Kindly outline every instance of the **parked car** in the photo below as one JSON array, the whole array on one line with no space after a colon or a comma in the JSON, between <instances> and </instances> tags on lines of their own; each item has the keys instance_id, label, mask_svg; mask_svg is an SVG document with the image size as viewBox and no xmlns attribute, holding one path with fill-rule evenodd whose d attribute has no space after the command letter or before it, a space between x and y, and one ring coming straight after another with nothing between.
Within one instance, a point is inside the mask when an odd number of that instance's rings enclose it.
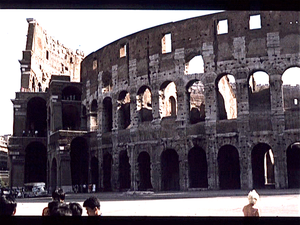
<instances>
[{"instance_id":1,"label":"parked car","mask_svg":"<svg viewBox=\"0 0 300 225\"><path fill-rule=\"evenodd\" d=\"M32 183L28 183L24 184L25 188L24 195L24 197L36 197L47 196L47 192L45 187L45 183L43 182L34 182Z\"/></svg>"}]
</instances>

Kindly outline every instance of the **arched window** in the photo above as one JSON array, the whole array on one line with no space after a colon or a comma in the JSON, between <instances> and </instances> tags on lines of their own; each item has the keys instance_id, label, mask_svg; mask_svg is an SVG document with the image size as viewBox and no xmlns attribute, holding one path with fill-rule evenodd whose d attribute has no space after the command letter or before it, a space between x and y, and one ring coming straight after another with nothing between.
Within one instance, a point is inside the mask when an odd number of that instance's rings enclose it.
<instances>
[{"instance_id":1,"label":"arched window","mask_svg":"<svg viewBox=\"0 0 300 225\"><path fill-rule=\"evenodd\" d=\"M163 83L163 84L160 89L159 94L159 109L161 118L166 117L172 116L176 116L177 114L177 97L176 86L174 82L166 81L168 82Z\"/></svg>"},{"instance_id":2,"label":"arched window","mask_svg":"<svg viewBox=\"0 0 300 225\"><path fill-rule=\"evenodd\" d=\"M184 72L187 76L187 74L204 73L204 66L203 57L200 55L196 55L198 56L194 56L190 61L185 64L185 70Z\"/></svg>"},{"instance_id":3,"label":"arched window","mask_svg":"<svg viewBox=\"0 0 300 225\"><path fill-rule=\"evenodd\" d=\"M119 94L118 101L118 108L117 108L119 116L119 128L121 129L125 129L129 126L131 122L130 113L130 95L127 91L123 91Z\"/></svg>"},{"instance_id":4,"label":"arched window","mask_svg":"<svg viewBox=\"0 0 300 225\"><path fill-rule=\"evenodd\" d=\"M202 82L200 81L195 80L188 84L187 88L187 92L189 103L188 102L189 107L190 119L190 123L193 124L197 123L201 121L205 121L205 103L204 86Z\"/></svg>"},{"instance_id":5,"label":"arched window","mask_svg":"<svg viewBox=\"0 0 300 225\"><path fill-rule=\"evenodd\" d=\"M152 105L151 92L149 87L145 86L144 86L139 89L139 90L136 97L137 101L137 110L139 113L139 117L141 122L148 121L152 121L153 118L152 113Z\"/></svg>"},{"instance_id":6,"label":"arched window","mask_svg":"<svg viewBox=\"0 0 300 225\"><path fill-rule=\"evenodd\" d=\"M219 120L226 119L233 119L237 118L237 111L236 90L236 85L234 76L229 74L227 74L220 77L217 84L217 92L218 112L218 116Z\"/></svg>"}]
</instances>

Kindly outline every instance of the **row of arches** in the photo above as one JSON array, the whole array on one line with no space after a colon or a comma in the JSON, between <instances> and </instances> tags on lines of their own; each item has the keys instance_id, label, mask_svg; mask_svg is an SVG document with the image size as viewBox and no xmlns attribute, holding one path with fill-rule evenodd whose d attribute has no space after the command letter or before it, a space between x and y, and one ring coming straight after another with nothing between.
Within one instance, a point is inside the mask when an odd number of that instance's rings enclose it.
<instances>
[{"instance_id":1,"label":"row of arches","mask_svg":"<svg viewBox=\"0 0 300 225\"><path fill-rule=\"evenodd\" d=\"M103 174L99 178L99 160L95 156L91 158L90 167L91 180L89 180L89 168L87 144L85 138L76 138L71 142L70 161L72 185L81 185L91 183L99 184L99 179L103 179L103 191L112 191L112 171L113 159L110 153L106 152L103 156ZM269 145L264 143L258 143L252 150L251 155L251 159L253 183L253 188L264 188L267 186L275 186L275 180L274 169L275 165L273 151ZM219 149L217 159L218 164L219 184L220 189L240 189L240 159L238 151L233 145L224 145ZM46 170L47 154L46 148L41 142L32 142L26 147L25 154L25 168L24 183L35 182L46 182L47 178ZM188 166L189 188L208 188L208 164L205 151L201 148L196 146L188 151ZM160 156L161 176L161 191L180 190L179 181L180 177L179 173L180 169L179 157L175 149L165 149ZM296 142L288 147L286 152L287 162L288 188L300 188L300 167L299 163L300 155L300 143ZM151 167L151 156L145 151L141 151L137 158L137 162L138 174L136 175L138 190L145 190L152 189ZM131 189L131 167L126 149L119 152L118 172L119 176L118 181L120 190ZM54 188L57 184L58 163L54 157L51 163L51 168L50 185Z\"/></svg>"},{"instance_id":2,"label":"row of arches","mask_svg":"<svg viewBox=\"0 0 300 225\"><path fill-rule=\"evenodd\" d=\"M237 119L237 86L234 75L228 74L221 74L215 81L216 94L217 120ZM265 71L257 71L248 76L248 92L249 112L258 113L263 111L267 112L271 110L271 100L269 76ZM194 79L190 81L186 87L186 92L189 115L189 123L194 124L205 120L205 112L206 98L205 87L202 81ZM160 118L173 116L177 116L177 91L176 84L171 81L166 81L161 86L159 92L159 114ZM136 100L136 110L138 114L138 118L139 122L152 121L153 117L152 107L153 101L152 92L149 86L144 85L137 91ZM126 91L121 91L117 99L118 125L118 129L127 129L131 122L130 107L130 93ZM106 97L103 101L103 107L102 126L103 132L109 132L112 128L112 101L110 97ZM300 90L300 80L294 79L295 75L300 75L300 68L294 67L286 70L282 76L282 81L284 86L297 86ZM290 94L291 90L283 87L283 97L284 99L282 107L285 109L289 108L286 102L290 102L290 98L293 98L294 104L298 104L299 99ZM98 107L97 101L93 100L91 104L91 112L94 112L94 119L96 122L97 118L96 112Z\"/></svg>"}]
</instances>

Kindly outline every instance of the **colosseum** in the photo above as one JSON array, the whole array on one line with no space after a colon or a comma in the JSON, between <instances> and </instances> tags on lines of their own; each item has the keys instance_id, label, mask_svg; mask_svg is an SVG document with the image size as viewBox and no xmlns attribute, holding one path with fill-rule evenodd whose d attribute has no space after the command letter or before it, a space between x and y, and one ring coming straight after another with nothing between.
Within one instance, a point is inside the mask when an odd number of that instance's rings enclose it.
<instances>
[{"instance_id":1,"label":"colosseum","mask_svg":"<svg viewBox=\"0 0 300 225\"><path fill-rule=\"evenodd\" d=\"M50 191L61 186L66 192L73 191L77 184L81 192L83 186L92 184L96 191L182 191L227 189L300 188L300 85L287 83L300 75L300 12L276 11L226 11L219 13L168 23L140 31L115 41L86 56L80 51L74 52L50 37L34 19L28 19L29 24L26 48L21 61L21 88L12 101L14 108L14 131L9 144L10 174L11 187L23 186L27 182L45 181Z\"/></svg>"}]
</instances>

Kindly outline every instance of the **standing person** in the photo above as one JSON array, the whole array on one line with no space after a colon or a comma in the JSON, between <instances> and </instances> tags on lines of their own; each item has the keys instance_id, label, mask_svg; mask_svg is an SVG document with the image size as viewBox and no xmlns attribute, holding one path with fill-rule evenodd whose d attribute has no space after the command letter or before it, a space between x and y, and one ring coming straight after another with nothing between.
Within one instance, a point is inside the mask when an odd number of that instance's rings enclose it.
<instances>
[{"instance_id":1,"label":"standing person","mask_svg":"<svg viewBox=\"0 0 300 225\"><path fill-rule=\"evenodd\" d=\"M259 200L259 196L257 192L254 190L253 190L249 192L248 197L249 204L243 207L243 212L245 217L259 217L260 215L260 210L257 206L257 201Z\"/></svg>"},{"instance_id":2,"label":"standing person","mask_svg":"<svg viewBox=\"0 0 300 225\"><path fill-rule=\"evenodd\" d=\"M0 216L11 216L15 215L17 206L17 204L14 199L13 196L8 195L8 196L3 195L1 196L0 205Z\"/></svg>"},{"instance_id":3,"label":"standing person","mask_svg":"<svg viewBox=\"0 0 300 225\"><path fill-rule=\"evenodd\" d=\"M99 199L95 198L97 197L91 196L93 197L90 197L84 201L83 206L84 208L85 206L88 216L101 216L100 207L100 203Z\"/></svg>"},{"instance_id":4,"label":"standing person","mask_svg":"<svg viewBox=\"0 0 300 225\"><path fill-rule=\"evenodd\" d=\"M48 207L45 207L42 212L42 216L49 216L51 212L50 213L52 206L57 205L56 202L61 203L63 203L65 199L65 194L63 190L64 189L59 188L55 190L52 193L52 202L50 202L48 203Z\"/></svg>"},{"instance_id":5,"label":"standing person","mask_svg":"<svg viewBox=\"0 0 300 225\"><path fill-rule=\"evenodd\" d=\"M54 202L55 201L64 202L65 198L65 194L63 190L64 189L59 188L55 190L54 190L52 194L52 198Z\"/></svg>"}]
</instances>

